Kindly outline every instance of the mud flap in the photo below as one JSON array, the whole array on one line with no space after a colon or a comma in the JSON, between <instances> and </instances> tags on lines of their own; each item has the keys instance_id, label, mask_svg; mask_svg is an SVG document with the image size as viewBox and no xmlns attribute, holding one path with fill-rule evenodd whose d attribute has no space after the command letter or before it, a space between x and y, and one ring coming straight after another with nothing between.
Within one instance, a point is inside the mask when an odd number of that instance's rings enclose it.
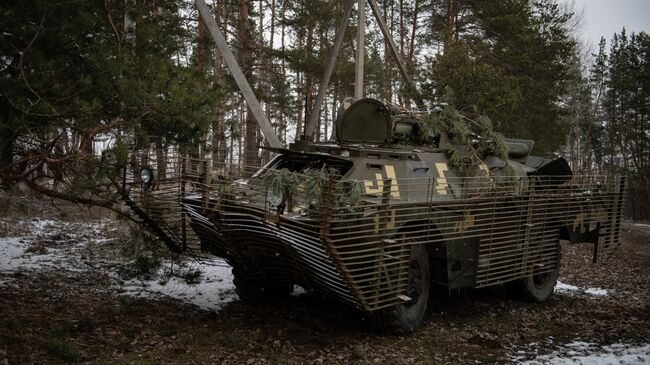
<instances>
[{"instance_id":1,"label":"mud flap","mask_svg":"<svg viewBox=\"0 0 650 365\"><path fill-rule=\"evenodd\" d=\"M623 208L623 203L625 188L625 177L617 177L609 187L607 192L612 198L607 200L606 209L606 220L598 225L598 236L595 240L593 259L594 263L603 263L617 247L620 243L620 230Z\"/></svg>"}]
</instances>

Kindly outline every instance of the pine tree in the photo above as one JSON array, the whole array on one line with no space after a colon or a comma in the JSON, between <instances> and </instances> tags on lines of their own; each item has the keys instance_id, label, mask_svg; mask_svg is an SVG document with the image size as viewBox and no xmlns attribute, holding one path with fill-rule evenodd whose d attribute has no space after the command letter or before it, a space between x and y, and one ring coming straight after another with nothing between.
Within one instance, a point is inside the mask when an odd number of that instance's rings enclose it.
<instances>
[{"instance_id":1,"label":"pine tree","mask_svg":"<svg viewBox=\"0 0 650 365\"><path fill-rule=\"evenodd\" d=\"M93 139L99 134L106 134L118 139L135 139L142 147L152 142L148 137L156 134L158 144L199 140L207 126L210 86L201 73L178 60L187 56L185 51L192 40L190 30L183 26L182 12L189 6L189 2L173 2L136 4L117 0L98 3L81 1L51 2L32 0L21 2L2 3L0 28L7 30L0 43L1 62L0 97L3 108L1 126L10 132L2 135L2 175L5 182L26 181L34 187L45 177L68 178L60 189L48 192L73 199L94 199L103 187L94 186L93 181L115 181L109 172L117 173L115 169L94 163Z\"/></svg>"},{"instance_id":2,"label":"pine tree","mask_svg":"<svg viewBox=\"0 0 650 365\"><path fill-rule=\"evenodd\" d=\"M650 145L649 141L650 127L648 120L649 111L650 67L647 62L650 51L650 36L645 32L628 34L624 29L612 37L609 53L605 53L605 41L601 40L599 52L591 69L590 79L595 97L598 119L597 142L594 146L594 154L601 170L610 175L623 174L628 176L629 198L626 205L627 214L634 219L646 220L650 218L650 188Z\"/></svg>"},{"instance_id":3,"label":"pine tree","mask_svg":"<svg viewBox=\"0 0 650 365\"><path fill-rule=\"evenodd\" d=\"M553 0L546 0L533 3L521 0L497 1L449 1L442 5L447 13L444 24L444 52L433 60L430 98L441 98L451 91L456 107L461 110L485 114L495 122L498 130L511 137L529 138L536 141L536 153L549 156L560 150L563 138L569 130L561 117L562 111L559 101L566 91L570 59L575 49L575 43L569 35L569 27L572 14L565 14ZM478 34L477 28L483 32Z\"/></svg>"}]
</instances>

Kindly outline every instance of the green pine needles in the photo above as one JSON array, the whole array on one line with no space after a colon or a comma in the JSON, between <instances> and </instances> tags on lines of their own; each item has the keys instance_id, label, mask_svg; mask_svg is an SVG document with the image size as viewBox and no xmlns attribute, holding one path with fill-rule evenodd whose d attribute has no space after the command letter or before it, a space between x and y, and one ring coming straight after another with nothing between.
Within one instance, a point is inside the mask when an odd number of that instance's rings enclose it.
<instances>
[{"instance_id":1,"label":"green pine needles","mask_svg":"<svg viewBox=\"0 0 650 365\"><path fill-rule=\"evenodd\" d=\"M460 176L469 176L476 170L471 167L491 155L506 161L508 156L508 152L503 135L494 131L491 120L485 116L480 116L474 120L466 117L453 107L445 107L440 113L433 113L425 115L419 118L420 130L433 129L446 132L452 143L450 146L445 146L448 159L448 165ZM506 175L512 173L510 166L506 164ZM467 164L464 157L469 158L472 162Z\"/></svg>"},{"instance_id":2,"label":"green pine needles","mask_svg":"<svg viewBox=\"0 0 650 365\"><path fill-rule=\"evenodd\" d=\"M291 212L299 200L304 200L304 206L313 212L319 212L322 207L324 196L327 192L329 181L335 182L332 187L333 206L337 207L352 206L356 205L359 201L363 192L363 188L361 183L355 180L349 180L341 181L340 173L335 169L323 164L321 169L310 169L300 172L293 172L285 168L280 170L270 171L264 176L263 181L266 191L277 196L281 195L287 211Z\"/></svg>"}]
</instances>

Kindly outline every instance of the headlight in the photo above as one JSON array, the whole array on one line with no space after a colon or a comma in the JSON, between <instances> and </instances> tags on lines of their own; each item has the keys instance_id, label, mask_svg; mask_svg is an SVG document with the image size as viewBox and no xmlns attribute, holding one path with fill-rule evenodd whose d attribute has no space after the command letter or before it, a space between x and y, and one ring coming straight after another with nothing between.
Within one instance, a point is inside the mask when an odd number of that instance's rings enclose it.
<instances>
[{"instance_id":1,"label":"headlight","mask_svg":"<svg viewBox=\"0 0 650 365\"><path fill-rule=\"evenodd\" d=\"M145 184L149 184L154 180L154 176L153 169L149 167L146 167L140 170L140 177L141 181Z\"/></svg>"},{"instance_id":2,"label":"headlight","mask_svg":"<svg viewBox=\"0 0 650 365\"><path fill-rule=\"evenodd\" d=\"M273 189L269 189L267 195L267 199L270 205L275 208L281 204L283 199L282 192L279 190Z\"/></svg>"}]
</instances>

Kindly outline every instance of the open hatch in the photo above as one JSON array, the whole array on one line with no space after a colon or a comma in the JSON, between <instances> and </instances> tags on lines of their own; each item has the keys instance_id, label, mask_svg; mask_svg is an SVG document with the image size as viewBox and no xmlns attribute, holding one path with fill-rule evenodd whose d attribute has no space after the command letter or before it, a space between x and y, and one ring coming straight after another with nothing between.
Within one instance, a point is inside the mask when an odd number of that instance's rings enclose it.
<instances>
[{"instance_id":1,"label":"open hatch","mask_svg":"<svg viewBox=\"0 0 650 365\"><path fill-rule=\"evenodd\" d=\"M336 132L337 140L341 143L352 143L382 145L387 145L391 142L392 127L392 123L389 111L384 104L375 99L365 98L355 102L348 108L344 112L342 117L336 126Z\"/></svg>"}]
</instances>

